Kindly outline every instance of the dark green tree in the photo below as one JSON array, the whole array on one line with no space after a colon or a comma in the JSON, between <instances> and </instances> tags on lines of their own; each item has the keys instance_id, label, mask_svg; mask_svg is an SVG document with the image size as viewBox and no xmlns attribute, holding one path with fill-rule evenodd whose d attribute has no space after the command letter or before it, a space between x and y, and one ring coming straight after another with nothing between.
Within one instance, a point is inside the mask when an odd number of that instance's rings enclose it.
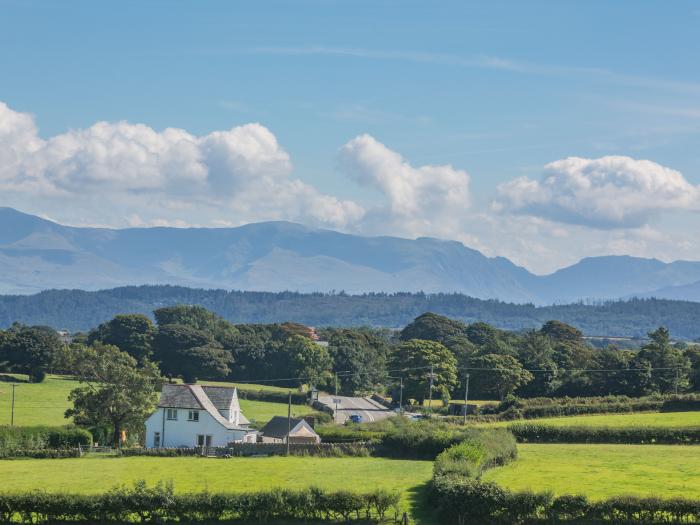
<instances>
[{"instance_id":1,"label":"dark green tree","mask_svg":"<svg viewBox=\"0 0 700 525\"><path fill-rule=\"evenodd\" d=\"M690 369L690 362L681 350L671 345L669 332L664 326L648 334L650 341L642 347L635 359L648 361L654 369L652 377L652 391L663 393L670 393L685 390L688 386L688 376Z\"/></svg>"},{"instance_id":2,"label":"dark green tree","mask_svg":"<svg viewBox=\"0 0 700 525\"><path fill-rule=\"evenodd\" d=\"M333 331L329 338L329 347L334 363L334 371L339 372L338 380L340 392L345 395L369 394L375 391L387 382L386 364L388 348L385 340L368 330L352 329L338 329Z\"/></svg>"},{"instance_id":3,"label":"dark green tree","mask_svg":"<svg viewBox=\"0 0 700 525\"><path fill-rule=\"evenodd\" d=\"M149 359L152 355L152 345L155 332L155 327L150 319L142 314L119 314L109 321L100 325L88 335L87 344L91 345L98 341L110 345L116 346L138 360Z\"/></svg>"},{"instance_id":4,"label":"dark green tree","mask_svg":"<svg viewBox=\"0 0 700 525\"><path fill-rule=\"evenodd\" d=\"M328 351L326 348L301 335L294 335L285 342L284 349L288 354L293 367L293 376L300 377L299 381L300 385L306 384L317 387L326 385L331 376L332 360Z\"/></svg>"},{"instance_id":5,"label":"dark green tree","mask_svg":"<svg viewBox=\"0 0 700 525\"><path fill-rule=\"evenodd\" d=\"M66 410L66 417L72 417L78 425L93 427L102 427L109 426L112 430L114 447L119 446L121 430L138 431L156 406L161 379L157 366L148 360L138 363L133 357L113 346L96 343L94 347L75 346L72 350L75 354L72 360L76 364L75 373L82 386L70 392L69 399L73 404L73 408Z\"/></svg>"},{"instance_id":6,"label":"dark green tree","mask_svg":"<svg viewBox=\"0 0 700 525\"><path fill-rule=\"evenodd\" d=\"M5 367L12 371L28 374L31 382L40 382L44 380L46 374L63 345L56 331L48 327L36 326L27 326L16 324L4 333L0 350L0 363L5 363Z\"/></svg>"},{"instance_id":7,"label":"dark green tree","mask_svg":"<svg viewBox=\"0 0 700 525\"><path fill-rule=\"evenodd\" d=\"M455 357L445 346L438 342L413 339L402 343L396 348L391 357L390 367L393 375L403 377L404 391L404 399L413 398L422 404L430 395L430 374L432 368L434 397L443 397L449 394L458 384L457 373L457 365Z\"/></svg>"},{"instance_id":8,"label":"dark green tree","mask_svg":"<svg viewBox=\"0 0 700 525\"><path fill-rule=\"evenodd\" d=\"M220 345L209 333L183 325L174 324L160 326L154 339L154 357L159 363L161 371L168 376L178 376L188 383L193 383L200 379L214 379L226 377L230 371L229 365L232 361L232 355Z\"/></svg>"},{"instance_id":9,"label":"dark green tree","mask_svg":"<svg viewBox=\"0 0 700 525\"><path fill-rule=\"evenodd\" d=\"M510 355L496 354L486 354L475 359L473 363L474 370L470 371L475 391L489 397L496 396L501 400L532 380L534 376L522 367L519 361Z\"/></svg>"},{"instance_id":10,"label":"dark green tree","mask_svg":"<svg viewBox=\"0 0 700 525\"><path fill-rule=\"evenodd\" d=\"M201 306L193 305L178 305L160 308L154 311L154 316L159 326L172 325L182 325L208 334L223 346L228 349L238 335L238 331L234 325L220 316Z\"/></svg>"},{"instance_id":11,"label":"dark green tree","mask_svg":"<svg viewBox=\"0 0 700 525\"><path fill-rule=\"evenodd\" d=\"M529 331L522 338L518 351L518 360L526 370L532 370L532 380L520 386L517 392L519 396L533 397L550 395L560 387L560 383L557 363L554 359L554 352L549 338L537 331Z\"/></svg>"},{"instance_id":12,"label":"dark green tree","mask_svg":"<svg viewBox=\"0 0 700 525\"><path fill-rule=\"evenodd\" d=\"M450 338L455 336L464 334L467 327L464 323L431 312L427 312L418 317L404 328L400 334L400 340L407 341L412 339L429 340L436 341L443 344Z\"/></svg>"}]
</instances>

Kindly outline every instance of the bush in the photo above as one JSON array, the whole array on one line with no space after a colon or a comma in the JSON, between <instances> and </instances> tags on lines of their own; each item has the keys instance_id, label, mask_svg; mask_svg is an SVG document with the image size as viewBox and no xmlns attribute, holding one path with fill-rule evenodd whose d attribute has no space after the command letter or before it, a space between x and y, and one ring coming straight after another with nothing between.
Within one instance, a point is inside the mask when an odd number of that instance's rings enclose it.
<instances>
[{"instance_id":1,"label":"bush","mask_svg":"<svg viewBox=\"0 0 700 525\"><path fill-rule=\"evenodd\" d=\"M55 449L72 448L80 446L92 446L92 434L86 430L73 426L56 427L42 426L24 427L0 426L0 452L15 451L25 449L35 450L42 449Z\"/></svg>"},{"instance_id":2,"label":"bush","mask_svg":"<svg viewBox=\"0 0 700 525\"><path fill-rule=\"evenodd\" d=\"M562 427L532 423L516 423L508 427L519 442L547 443L604 443L627 444L700 444L700 428L679 429L659 427L623 427L619 428L603 427L571 426Z\"/></svg>"}]
</instances>

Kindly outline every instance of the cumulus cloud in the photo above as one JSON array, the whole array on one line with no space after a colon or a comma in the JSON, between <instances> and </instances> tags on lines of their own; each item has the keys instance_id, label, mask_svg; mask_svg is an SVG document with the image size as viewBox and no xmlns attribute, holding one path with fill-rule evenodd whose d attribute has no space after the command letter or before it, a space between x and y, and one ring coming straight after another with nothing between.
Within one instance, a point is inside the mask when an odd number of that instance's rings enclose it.
<instances>
[{"instance_id":1,"label":"cumulus cloud","mask_svg":"<svg viewBox=\"0 0 700 525\"><path fill-rule=\"evenodd\" d=\"M256 122L198 137L182 129L169 128L159 132L143 124L99 122L86 129L72 130L44 140L39 135L32 116L12 109L0 102L0 187L4 205L18 205L43 199L54 209L59 202L64 206L73 206L79 202L85 216L96 222L114 225L143 224L210 224L215 221L230 224L277 219L297 220L313 224L342 228L359 220L365 212L358 204L321 193L313 187L292 176L292 162L271 131Z\"/></svg>"},{"instance_id":2,"label":"cumulus cloud","mask_svg":"<svg viewBox=\"0 0 700 525\"><path fill-rule=\"evenodd\" d=\"M354 138L342 147L339 154L339 164L341 171L360 184L377 189L384 196L384 203L376 209L371 210L365 220L364 227L372 231L380 229L414 235L441 235L457 239L463 231L462 221L469 206L470 194L470 176L465 172L448 165L436 166L431 165L415 167L410 164L398 153L388 148L368 134Z\"/></svg>"},{"instance_id":3,"label":"cumulus cloud","mask_svg":"<svg viewBox=\"0 0 700 525\"><path fill-rule=\"evenodd\" d=\"M544 174L540 180L521 177L500 185L494 206L496 210L541 217L564 223L577 224L603 229L639 227L648 223L655 215L667 210L679 210L700 209L700 186L695 186L688 182L680 172L648 160L638 160L623 156L608 156L597 159L589 159L573 157L553 162L545 166Z\"/></svg>"}]
</instances>

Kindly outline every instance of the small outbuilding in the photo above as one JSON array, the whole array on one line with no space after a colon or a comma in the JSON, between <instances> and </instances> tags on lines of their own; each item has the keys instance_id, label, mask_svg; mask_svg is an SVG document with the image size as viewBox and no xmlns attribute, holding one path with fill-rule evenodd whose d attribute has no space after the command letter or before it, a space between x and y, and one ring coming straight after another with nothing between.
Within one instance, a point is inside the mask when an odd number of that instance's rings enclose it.
<instances>
[{"instance_id":1,"label":"small outbuilding","mask_svg":"<svg viewBox=\"0 0 700 525\"><path fill-rule=\"evenodd\" d=\"M286 417L280 416L274 416L260 431L263 443L286 443L289 436L289 444L315 444L320 443L321 439L320 437L306 420L298 418L291 418L291 420Z\"/></svg>"}]
</instances>

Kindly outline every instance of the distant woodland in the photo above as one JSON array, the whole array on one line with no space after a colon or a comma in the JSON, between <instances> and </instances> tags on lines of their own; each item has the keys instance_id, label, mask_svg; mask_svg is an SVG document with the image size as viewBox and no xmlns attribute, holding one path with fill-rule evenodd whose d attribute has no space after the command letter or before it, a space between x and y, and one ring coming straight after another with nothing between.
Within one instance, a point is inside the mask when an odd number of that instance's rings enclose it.
<instances>
[{"instance_id":1,"label":"distant woodland","mask_svg":"<svg viewBox=\"0 0 700 525\"><path fill-rule=\"evenodd\" d=\"M343 293L329 294L276 293L194 289L174 286L141 286L118 288L94 292L75 290L52 290L29 296L0 296L0 327L9 327L14 321L29 325L44 325L72 331L84 331L94 328L120 313L142 313L152 317L154 310L166 306L189 304L203 306L234 323L277 323L290 321L318 327L367 326L373 327L402 328L424 312L434 312L465 323L481 321L501 329L518 330L537 329L549 320L556 319L575 327L588 336L642 337L659 326L666 326L675 338L690 340L700 339L700 303L651 299L636 299L590 304L583 303L537 307L531 304L514 304L491 300L479 300L460 294L433 294L413 293L348 295Z\"/></svg>"}]
</instances>

